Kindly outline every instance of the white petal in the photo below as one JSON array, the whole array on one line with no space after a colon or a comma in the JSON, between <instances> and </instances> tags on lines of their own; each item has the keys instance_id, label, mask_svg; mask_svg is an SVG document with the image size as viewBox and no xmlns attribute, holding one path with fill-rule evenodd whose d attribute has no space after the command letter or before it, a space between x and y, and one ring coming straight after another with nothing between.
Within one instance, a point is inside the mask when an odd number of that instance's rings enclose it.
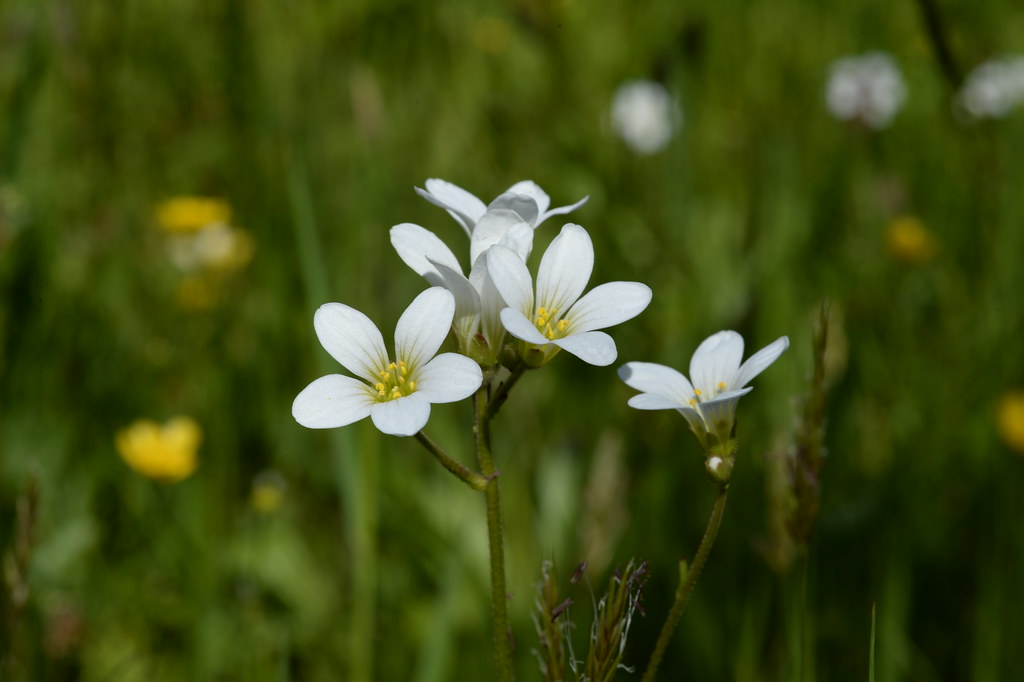
<instances>
[{"instance_id":1,"label":"white petal","mask_svg":"<svg viewBox=\"0 0 1024 682\"><path fill-rule=\"evenodd\" d=\"M372 405L376 402L373 390L365 383L343 375L333 374L318 378L301 391L292 403L292 415L299 424L308 428L334 428L344 426L369 416Z\"/></svg>"},{"instance_id":2,"label":"white petal","mask_svg":"<svg viewBox=\"0 0 1024 682\"><path fill-rule=\"evenodd\" d=\"M692 386L685 376L673 368L656 363L638 362L629 362L618 369L618 376L630 387L644 392L662 395L672 400L678 406L686 406L695 396Z\"/></svg>"},{"instance_id":3,"label":"white petal","mask_svg":"<svg viewBox=\"0 0 1024 682\"><path fill-rule=\"evenodd\" d=\"M517 214L521 219L532 227L536 222L539 215L539 210L536 201L530 196L523 194L512 192L505 192L490 203L488 207L488 212L498 209L504 209L509 210Z\"/></svg>"},{"instance_id":4,"label":"white petal","mask_svg":"<svg viewBox=\"0 0 1024 682\"><path fill-rule=\"evenodd\" d=\"M448 247L433 233L420 226L409 223L403 223L392 227L390 231L391 242L402 260L412 269L425 278L432 285L442 284L442 278L432 263L440 263L461 274L462 270L458 260Z\"/></svg>"},{"instance_id":5,"label":"white petal","mask_svg":"<svg viewBox=\"0 0 1024 682\"><path fill-rule=\"evenodd\" d=\"M511 249L517 253L524 262L528 259L532 250L534 231L527 223L523 222L513 226L504 234L498 244Z\"/></svg>"},{"instance_id":6,"label":"white petal","mask_svg":"<svg viewBox=\"0 0 1024 682\"><path fill-rule=\"evenodd\" d=\"M455 271L440 263L434 263L443 280L444 285L455 297L455 312L452 327L457 337L464 346L476 333L479 327L480 321L481 299L474 284L460 273Z\"/></svg>"},{"instance_id":7,"label":"white petal","mask_svg":"<svg viewBox=\"0 0 1024 682\"><path fill-rule=\"evenodd\" d=\"M473 394L482 384L482 371L477 363L465 356L455 353L443 353L429 362L417 373L415 394L420 394L431 403L446 403L461 400Z\"/></svg>"},{"instance_id":8,"label":"white petal","mask_svg":"<svg viewBox=\"0 0 1024 682\"><path fill-rule=\"evenodd\" d=\"M755 377L774 362L789 346L789 340L786 335L776 340L747 359L739 369L730 385L730 389L738 389L744 387Z\"/></svg>"},{"instance_id":9,"label":"white petal","mask_svg":"<svg viewBox=\"0 0 1024 682\"><path fill-rule=\"evenodd\" d=\"M376 381L377 373L385 368L388 362L387 354L381 334L372 321L362 313L346 305L339 303L328 303L321 306L314 315L314 327L320 342L327 352L344 367L357 376Z\"/></svg>"},{"instance_id":10,"label":"white petal","mask_svg":"<svg viewBox=\"0 0 1024 682\"><path fill-rule=\"evenodd\" d=\"M423 365L434 356L447 335L453 320L455 309L455 299L451 292L441 287L432 287L418 295L403 313L396 326L396 359L406 362L410 372Z\"/></svg>"},{"instance_id":11,"label":"white petal","mask_svg":"<svg viewBox=\"0 0 1024 682\"><path fill-rule=\"evenodd\" d=\"M426 181L426 191L416 188L416 192L435 205L446 209L452 217L456 219L470 235L476 222L486 211L486 206L479 198L465 190L449 182L439 179L433 178Z\"/></svg>"},{"instance_id":12,"label":"white petal","mask_svg":"<svg viewBox=\"0 0 1024 682\"><path fill-rule=\"evenodd\" d=\"M680 409L682 406L677 402L663 395L648 393L642 393L629 398L628 405L636 409L647 410Z\"/></svg>"},{"instance_id":13,"label":"white petal","mask_svg":"<svg viewBox=\"0 0 1024 682\"><path fill-rule=\"evenodd\" d=\"M721 435L726 436L733 426L737 403L741 397L753 389L749 388L740 391L732 391L720 395L711 400L697 404L709 431L727 431Z\"/></svg>"},{"instance_id":14,"label":"white petal","mask_svg":"<svg viewBox=\"0 0 1024 682\"><path fill-rule=\"evenodd\" d=\"M470 251L471 262L475 263L477 258L493 245L498 244L507 233L517 225L522 225L529 228L518 214L508 209L491 209L476 224L471 238Z\"/></svg>"},{"instance_id":15,"label":"white petal","mask_svg":"<svg viewBox=\"0 0 1024 682\"><path fill-rule=\"evenodd\" d=\"M591 331L572 335L560 339L556 339L551 342L591 365L605 366L614 362L617 356L616 346L612 338L604 332L596 331Z\"/></svg>"},{"instance_id":16,"label":"white petal","mask_svg":"<svg viewBox=\"0 0 1024 682\"><path fill-rule=\"evenodd\" d=\"M612 282L597 286L577 301L566 315L574 333L609 327L633 318L644 310L650 302L652 297L651 289L644 284L633 282Z\"/></svg>"},{"instance_id":17,"label":"white petal","mask_svg":"<svg viewBox=\"0 0 1024 682\"><path fill-rule=\"evenodd\" d=\"M548 218L555 215L562 215L570 213L583 205L589 200L589 194L577 202L571 205L561 207L557 207L541 214L534 226L536 227L543 223Z\"/></svg>"},{"instance_id":18,"label":"white petal","mask_svg":"<svg viewBox=\"0 0 1024 682\"><path fill-rule=\"evenodd\" d=\"M528 316L532 316L534 312L533 305L533 287L531 275L524 261L513 250L497 245L488 250L486 266L491 279L501 296L509 307L513 308Z\"/></svg>"},{"instance_id":19,"label":"white petal","mask_svg":"<svg viewBox=\"0 0 1024 682\"><path fill-rule=\"evenodd\" d=\"M430 409L429 401L417 393L408 396L374 404L370 412L371 419L376 427L385 434L400 436L413 436L424 427L429 419Z\"/></svg>"},{"instance_id":20,"label":"white petal","mask_svg":"<svg viewBox=\"0 0 1024 682\"><path fill-rule=\"evenodd\" d=\"M540 333L530 320L519 311L510 307L502 310L500 314L501 321L508 333L517 338L538 345L546 345L551 342Z\"/></svg>"},{"instance_id":21,"label":"white petal","mask_svg":"<svg viewBox=\"0 0 1024 682\"><path fill-rule=\"evenodd\" d=\"M579 298L585 288L593 269L594 255L592 242L586 230L579 225L567 224L550 244L541 260L537 276L536 305L550 310L557 310L563 313Z\"/></svg>"},{"instance_id":22,"label":"white petal","mask_svg":"<svg viewBox=\"0 0 1024 682\"><path fill-rule=\"evenodd\" d=\"M497 349L504 335L505 331L500 319L500 311L508 306L494 284L487 269L487 259L486 254L477 260L470 274L470 281L479 295L479 318L480 330L491 349Z\"/></svg>"},{"instance_id":23,"label":"white petal","mask_svg":"<svg viewBox=\"0 0 1024 682\"><path fill-rule=\"evenodd\" d=\"M537 208L538 217L544 214L550 205L550 196L545 192L534 182L530 180L525 180L516 183L505 192L529 196L533 200Z\"/></svg>"},{"instance_id":24,"label":"white petal","mask_svg":"<svg viewBox=\"0 0 1024 682\"><path fill-rule=\"evenodd\" d=\"M700 389L706 396L711 396L719 392L718 384L723 383L729 386L736 374L742 358L744 344L742 336L735 332L726 330L716 333L704 340L693 354L690 364L690 378L695 388Z\"/></svg>"}]
</instances>

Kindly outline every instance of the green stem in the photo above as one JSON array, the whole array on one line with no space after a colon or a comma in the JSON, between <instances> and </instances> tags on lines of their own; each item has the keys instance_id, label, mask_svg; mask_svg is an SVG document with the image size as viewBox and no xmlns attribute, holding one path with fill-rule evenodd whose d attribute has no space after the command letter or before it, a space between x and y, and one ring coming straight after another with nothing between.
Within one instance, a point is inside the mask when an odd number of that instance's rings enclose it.
<instances>
[{"instance_id":1,"label":"green stem","mask_svg":"<svg viewBox=\"0 0 1024 682\"><path fill-rule=\"evenodd\" d=\"M654 650L642 680L648 682L653 680L672 634L682 614L689 597L694 588L717 535L724 513L728 491L728 483L720 487L718 496L714 504L708 524L696 555L684 581L677 590L675 600L661 631Z\"/></svg>"},{"instance_id":2,"label":"green stem","mask_svg":"<svg viewBox=\"0 0 1024 682\"><path fill-rule=\"evenodd\" d=\"M500 385L491 398L487 401L486 408L485 418L489 420L494 418L506 400L511 389L521 377L527 368L526 364L520 363L513 368L509 377ZM485 381L485 386L489 383Z\"/></svg>"},{"instance_id":3,"label":"green stem","mask_svg":"<svg viewBox=\"0 0 1024 682\"><path fill-rule=\"evenodd\" d=\"M488 483L486 478L466 467L448 455L421 430L414 437L450 472L477 491L484 491Z\"/></svg>"},{"instance_id":4,"label":"green stem","mask_svg":"<svg viewBox=\"0 0 1024 682\"><path fill-rule=\"evenodd\" d=\"M483 385L477 392L474 399L474 433L480 469L486 481L485 493L489 545L491 584L491 606L495 655L498 672L497 679L503 682L510 682L513 678L510 634L507 604L507 595L504 560L503 534L501 514L499 482L491 451L489 423L490 413L488 409L487 386Z\"/></svg>"}]
</instances>

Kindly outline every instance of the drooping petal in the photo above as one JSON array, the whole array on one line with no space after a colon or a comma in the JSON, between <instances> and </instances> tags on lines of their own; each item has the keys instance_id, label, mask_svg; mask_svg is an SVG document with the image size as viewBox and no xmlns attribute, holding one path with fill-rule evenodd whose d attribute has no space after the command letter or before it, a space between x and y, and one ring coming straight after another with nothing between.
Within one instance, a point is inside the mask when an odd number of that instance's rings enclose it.
<instances>
[{"instance_id":1,"label":"drooping petal","mask_svg":"<svg viewBox=\"0 0 1024 682\"><path fill-rule=\"evenodd\" d=\"M470 340L479 327L481 306L481 299L474 284L460 273L440 263L433 263L442 277L444 286L452 293L455 299L455 310L452 328L465 349Z\"/></svg>"},{"instance_id":2,"label":"drooping petal","mask_svg":"<svg viewBox=\"0 0 1024 682\"><path fill-rule=\"evenodd\" d=\"M528 196L533 200L537 209L537 215L538 217L544 214L550 205L550 196L534 182L530 180L525 180L516 183L509 188L506 192Z\"/></svg>"},{"instance_id":3,"label":"drooping petal","mask_svg":"<svg viewBox=\"0 0 1024 682\"><path fill-rule=\"evenodd\" d=\"M432 178L426 181L426 190L415 188L417 193L435 205L447 210L452 217L463 226L468 235L471 235L476 222L486 211L486 205L479 198L465 190L449 182L440 179Z\"/></svg>"},{"instance_id":4,"label":"drooping petal","mask_svg":"<svg viewBox=\"0 0 1024 682\"><path fill-rule=\"evenodd\" d=\"M390 234L391 242L403 262L433 285L442 285L442 278L433 263L440 263L461 274L462 270L458 260L448 247L433 233L420 226L408 222L391 227Z\"/></svg>"},{"instance_id":5,"label":"drooping petal","mask_svg":"<svg viewBox=\"0 0 1024 682\"><path fill-rule=\"evenodd\" d=\"M320 342L327 352L344 367L357 376L376 381L377 373L385 368L388 362L387 355L382 336L372 321L364 314L346 305L339 303L328 303L321 306L314 315L314 328Z\"/></svg>"},{"instance_id":6,"label":"drooping petal","mask_svg":"<svg viewBox=\"0 0 1024 682\"><path fill-rule=\"evenodd\" d=\"M490 203L488 207L488 211L492 211L496 209L506 209L514 212L524 221L532 227L535 223L539 214L539 210L536 201L530 196L523 194L512 192L505 192Z\"/></svg>"},{"instance_id":7,"label":"drooping petal","mask_svg":"<svg viewBox=\"0 0 1024 682\"><path fill-rule=\"evenodd\" d=\"M470 274L470 282L479 294L479 316L480 330L489 347L496 353L505 331L500 318L500 311L508 306L491 279L487 266L487 259L486 254L477 260Z\"/></svg>"},{"instance_id":8,"label":"drooping petal","mask_svg":"<svg viewBox=\"0 0 1024 682\"><path fill-rule=\"evenodd\" d=\"M533 287L531 275L524 261L513 251L497 244L486 252L487 261L486 266L493 283L508 306L519 311L526 316L532 316L534 312L533 307Z\"/></svg>"},{"instance_id":9,"label":"drooping petal","mask_svg":"<svg viewBox=\"0 0 1024 682\"><path fill-rule=\"evenodd\" d=\"M694 396L693 387L685 376L673 368L661 364L644 362L629 362L618 369L618 376L630 387L647 393L658 394L669 398L679 406L686 406Z\"/></svg>"},{"instance_id":10,"label":"drooping petal","mask_svg":"<svg viewBox=\"0 0 1024 682\"><path fill-rule=\"evenodd\" d=\"M714 334L703 341L693 354L690 364L690 378L694 387L704 392L705 397L709 397L729 386L739 367L743 352L744 344L743 337L734 331L726 330ZM719 388L720 383L726 383L725 387Z\"/></svg>"},{"instance_id":11,"label":"drooping petal","mask_svg":"<svg viewBox=\"0 0 1024 682\"><path fill-rule=\"evenodd\" d=\"M424 427L429 419L430 409L430 402L417 392L411 395L384 402L375 403L371 408L370 415L375 426L382 432L386 434L400 436L413 436Z\"/></svg>"},{"instance_id":12,"label":"drooping petal","mask_svg":"<svg viewBox=\"0 0 1024 682\"><path fill-rule=\"evenodd\" d=\"M455 311L455 300L453 294L443 287L432 287L419 294L403 313L396 326L395 338L396 342L396 359L407 363L410 372L421 366L434 356L447 335L452 323Z\"/></svg>"},{"instance_id":13,"label":"drooping petal","mask_svg":"<svg viewBox=\"0 0 1024 682\"><path fill-rule=\"evenodd\" d=\"M551 342L539 332L530 320L521 312L510 307L502 310L500 314L500 318L503 325L509 334L526 342L538 345L545 345Z\"/></svg>"},{"instance_id":14,"label":"drooping petal","mask_svg":"<svg viewBox=\"0 0 1024 682\"><path fill-rule=\"evenodd\" d=\"M517 213L508 209L493 209L485 213L476 224L471 237L470 252L470 259L472 263L490 247L501 242L502 238L518 224L530 228Z\"/></svg>"},{"instance_id":15,"label":"drooping petal","mask_svg":"<svg viewBox=\"0 0 1024 682\"><path fill-rule=\"evenodd\" d=\"M431 403L445 403L461 400L473 394L482 384L482 371L477 363L465 356L454 353L445 353L437 356L420 369L416 376L416 394L420 394Z\"/></svg>"},{"instance_id":16,"label":"drooping petal","mask_svg":"<svg viewBox=\"0 0 1024 682\"><path fill-rule=\"evenodd\" d=\"M632 282L612 282L597 286L577 301L565 316L574 333L606 328L633 318L645 309L651 301L652 295L651 289L642 283Z\"/></svg>"},{"instance_id":17,"label":"drooping petal","mask_svg":"<svg viewBox=\"0 0 1024 682\"><path fill-rule=\"evenodd\" d=\"M760 350L749 358L741 365L729 387L732 390L743 388L755 377L774 362L789 346L789 340L787 336L783 336Z\"/></svg>"},{"instance_id":18,"label":"drooping petal","mask_svg":"<svg viewBox=\"0 0 1024 682\"><path fill-rule=\"evenodd\" d=\"M536 304L549 310L566 311L580 296L585 288L593 269L594 253L591 239L585 229L575 224L567 224L549 246L543 256L539 267L537 279Z\"/></svg>"},{"instance_id":19,"label":"drooping petal","mask_svg":"<svg viewBox=\"0 0 1024 682\"><path fill-rule=\"evenodd\" d=\"M559 207L543 212L535 223L535 227L537 227L550 217L556 215L564 215L576 210L585 204L589 198L589 194L577 202L571 205Z\"/></svg>"},{"instance_id":20,"label":"drooping petal","mask_svg":"<svg viewBox=\"0 0 1024 682\"><path fill-rule=\"evenodd\" d=\"M367 384L347 376L336 374L319 377L300 392L293 402L292 415L299 424L308 428L334 428L344 426L360 420L369 415L372 406L376 403L375 394Z\"/></svg>"},{"instance_id":21,"label":"drooping petal","mask_svg":"<svg viewBox=\"0 0 1024 682\"><path fill-rule=\"evenodd\" d=\"M629 406L637 409L648 410L679 409L683 406L676 401L664 395L649 393L642 393L631 397L628 401Z\"/></svg>"},{"instance_id":22,"label":"drooping petal","mask_svg":"<svg viewBox=\"0 0 1024 682\"><path fill-rule=\"evenodd\" d=\"M598 331L590 331L577 334L573 334L551 342L586 362L596 366L606 366L614 362L617 356L617 351L614 341L608 334Z\"/></svg>"},{"instance_id":23,"label":"drooping petal","mask_svg":"<svg viewBox=\"0 0 1024 682\"><path fill-rule=\"evenodd\" d=\"M502 237L498 244L511 249L517 253L524 262L528 259L532 249L534 233L533 228L523 221L511 227Z\"/></svg>"}]
</instances>

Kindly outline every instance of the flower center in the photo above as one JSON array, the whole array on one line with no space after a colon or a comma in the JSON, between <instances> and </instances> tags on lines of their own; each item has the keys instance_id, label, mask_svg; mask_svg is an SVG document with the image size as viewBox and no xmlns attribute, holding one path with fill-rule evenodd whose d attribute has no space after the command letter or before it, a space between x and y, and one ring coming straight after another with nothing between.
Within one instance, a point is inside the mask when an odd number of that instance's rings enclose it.
<instances>
[{"instance_id":1,"label":"flower center","mask_svg":"<svg viewBox=\"0 0 1024 682\"><path fill-rule=\"evenodd\" d=\"M416 388L416 383L408 378L409 372L407 365L403 360L397 363L391 362L386 369L378 373L380 381L374 385L380 402L384 402L407 396L413 393Z\"/></svg>"},{"instance_id":2,"label":"flower center","mask_svg":"<svg viewBox=\"0 0 1024 682\"><path fill-rule=\"evenodd\" d=\"M690 407L696 407L698 404L715 397L720 393L726 390L728 386L726 382L719 381L709 395L705 396L704 392L701 389L694 387L694 397L689 400Z\"/></svg>"},{"instance_id":3,"label":"flower center","mask_svg":"<svg viewBox=\"0 0 1024 682\"><path fill-rule=\"evenodd\" d=\"M534 322L536 327L547 339L551 340L564 337L570 326L568 321L557 317L559 311L556 309L547 309L544 307L537 307Z\"/></svg>"}]
</instances>

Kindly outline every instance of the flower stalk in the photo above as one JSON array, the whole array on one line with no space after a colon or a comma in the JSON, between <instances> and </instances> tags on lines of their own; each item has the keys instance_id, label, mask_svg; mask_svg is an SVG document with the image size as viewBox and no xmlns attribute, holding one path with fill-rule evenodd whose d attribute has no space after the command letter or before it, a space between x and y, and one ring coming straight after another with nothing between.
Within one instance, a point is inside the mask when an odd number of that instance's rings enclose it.
<instances>
[{"instance_id":1,"label":"flower stalk","mask_svg":"<svg viewBox=\"0 0 1024 682\"><path fill-rule=\"evenodd\" d=\"M414 437L440 462L443 467L475 490L484 491L488 482L486 478L468 468L451 457L421 430Z\"/></svg>"},{"instance_id":2,"label":"flower stalk","mask_svg":"<svg viewBox=\"0 0 1024 682\"><path fill-rule=\"evenodd\" d=\"M692 564L687 571L684 567L681 577L681 583L676 593L674 602L663 626L643 677L643 682L651 682L654 678L668 644L700 575L714 543L724 515L728 492L728 483L720 484L718 496L714 504L704 535Z\"/></svg>"},{"instance_id":3,"label":"flower stalk","mask_svg":"<svg viewBox=\"0 0 1024 682\"><path fill-rule=\"evenodd\" d=\"M494 649L498 672L497 679L503 682L510 682L513 678L511 651L511 632L509 626L503 540L503 532L498 475L491 452L490 435L490 418L487 388L485 384L476 393L474 399L474 435L480 470L487 483L483 490L485 494L491 581L491 603Z\"/></svg>"}]
</instances>

